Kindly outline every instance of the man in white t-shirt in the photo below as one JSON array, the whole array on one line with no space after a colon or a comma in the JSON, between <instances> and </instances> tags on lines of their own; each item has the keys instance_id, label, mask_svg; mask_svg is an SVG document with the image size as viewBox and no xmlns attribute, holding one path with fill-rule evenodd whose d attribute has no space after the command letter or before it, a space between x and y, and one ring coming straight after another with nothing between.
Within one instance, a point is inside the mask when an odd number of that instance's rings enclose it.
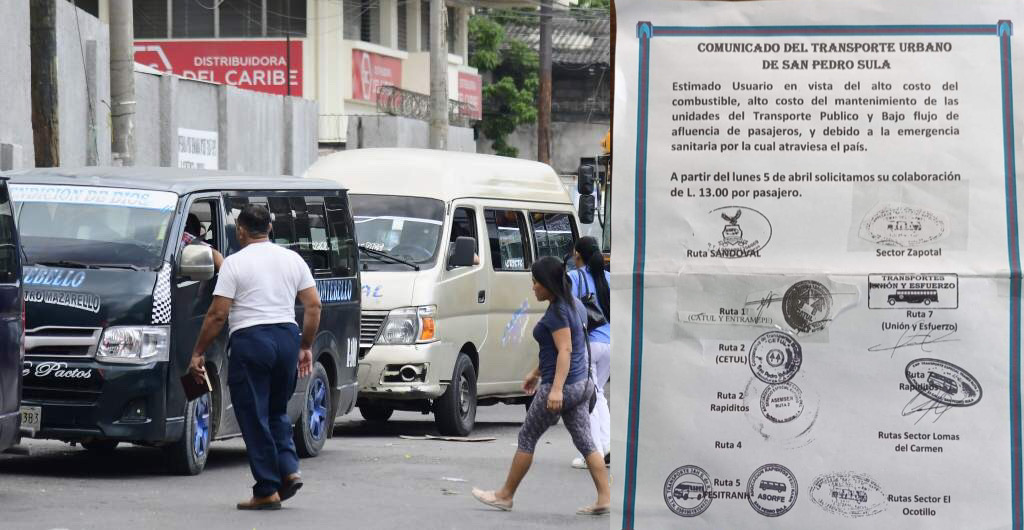
<instances>
[{"instance_id":1,"label":"man in white t-shirt","mask_svg":"<svg viewBox=\"0 0 1024 530\"><path fill-rule=\"evenodd\" d=\"M298 377L307 377L312 371L312 344L319 325L321 305L315 282L307 265L298 254L269 242L270 214L265 207L248 204L236 218L236 230L242 250L225 258L220 269L212 304L206 316L192 355L190 371L200 382L205 373L204 353L228 321L230 331L228 381L232 403L246 446L252 472L256 480L251 499L237 504L239 510L258 510L279 509L282 501L292 497L302 485L287 407L289 399L294 392ZM300 336L294 310L296 295L304 307L303 328Z\"/></svg>"}]
</instances>

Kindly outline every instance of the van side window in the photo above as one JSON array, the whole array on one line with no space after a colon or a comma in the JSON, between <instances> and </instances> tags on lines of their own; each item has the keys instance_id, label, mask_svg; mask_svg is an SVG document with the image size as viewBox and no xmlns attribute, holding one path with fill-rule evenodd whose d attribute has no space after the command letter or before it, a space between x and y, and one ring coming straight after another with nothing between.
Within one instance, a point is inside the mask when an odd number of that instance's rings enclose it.
<instances>
[{"instance_id":1,"label":"van side window","mask_svg":"<svg viewBox=\"0 0 1024 530\"><path fill-rule=\"evenodd\" d=\"M333 274L332 262L333 258L330 246L325 208L322 202L322 197L307 197L305 205L306 209L305 219L296 219L296 228L300 235L300 244L299 253L317 276L329 276Z\"/></svg>"},{"instance_id":2,"label":"van side window","mask_svg":"<svg viewBox=\"0 0 1024 530\"><path fill-rule=\"evenodd\" d=\"M500 271L524 271L529 269L531 261L528 251L528 246L524 243L527 239L526 234L525 218L521 212L510 210L499 210L487 209L485 213L493 269Z\"/></svg>"},{"instance_id":3,"label":"van side window","mask_svg":"<svg viewBox=\"0 0 1024 530\"><path fill-rule=\"evenodd\" d=\"M561 260L572 254L574 242L576 238L575 224L573 223L572 216L566 213L551 213L531 212L530 214L535 246L535 252L538 257L552 256Z\"/></svg>"},{"instance_id":4,"label":"van side window","mask_svg":"<svg viewBox=\"0 0 1024 530\"><path fill-rule=\"evenodd\" d=\"M268 202L272 220L272 227L270 238L273 242L279 245L292 250L298 250L298 240L295 228L294 217L289 198L285 197L269 197Z\"/></svg>"},{"instance_id":5,"label":"van side window","mask_svg":"<svg viewBox=\"0 0 1024 530\"><path fill-rule=\"evenodd\" d=\"M5 187L0 187L0 283L14 283L18 281L17 275L18 249L15 243L15 225L11 203Z\"/></svg>"},{"instance_id":6,"label":"van side window","mask_svg":"<svg viewBox=\"0 0 1024 530\"><path fill-rule=\"evenodd\" d=\"M182 244L188 244L194 241L208 245L216 250L222 250L218 236L217 222L219 206L217 200L196 200L190 206L182 236Z\"/></svg>"},{"instance_id":7,"label":"van side window","mask_svg":"<svg viewBox=\"0 0 1024 530\"><path fill-rule=\"evenodd\" d=\"M352 222L347 200L340 197L324 197L324 205L327 211L327 222L329 243L332 256L332 267L334 276L345 277L355 276L357 272L357 262L358 250L354 236L355 230Z\"/></svg>"}]
</instances>

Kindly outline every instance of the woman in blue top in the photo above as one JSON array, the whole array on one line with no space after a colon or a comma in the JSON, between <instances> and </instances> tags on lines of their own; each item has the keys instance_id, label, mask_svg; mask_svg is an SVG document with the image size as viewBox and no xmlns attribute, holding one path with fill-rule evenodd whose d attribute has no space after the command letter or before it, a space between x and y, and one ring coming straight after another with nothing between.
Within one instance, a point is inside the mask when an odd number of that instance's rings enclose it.
<instances>
[{"instance_id":1,"label":"woman in blue top","mask_svg":"<svg viewBox=\"0 0 1024 530\"><path fill-rule=\"evenodd\" d=\"M577 450L584 455L597 491L597 502L576 512L580 515L601 515L609 513L610 495L608 476L603 459L605 455L595 447L590 434L587 354L584 331L586 315L584 306L571 295L563 264L555 257L543 257L532 266L534 293L539 301L547 301L550 305L532 332L539 345L539 366L528 374L523 385L524 392L535 395L518 438L518 447L504 486L495 492L473 488L473 496L484 504L506 511L512 510L514 493L531 466L536 445L541 435L561 417L570 433Z\"/></svg>"},{"instance_id":2,"label":"woman in blue top","mask_svg":"<svg viewBox=\"0 0 1024 530\"><path fill-rule=\"evenodd\" d=\"M603 391L610 377L611 346L610 341L610 324L606 324L590 331L591 359L597 394L596 406L590 415L590 421L592 437L597 448L604 455L606 464L610 464L610 415L608 403ZM611 321L610 302L610 276L604 267L604 258L600 250L596 239L588 236L577 240L574 254L576 269L568 274L572 284L572 293L574 297L581 299L593 294L607 322ZM574 468L583 469L587 467L584 458L578 457L571 463Z\"/></svg>"}]
</instances>

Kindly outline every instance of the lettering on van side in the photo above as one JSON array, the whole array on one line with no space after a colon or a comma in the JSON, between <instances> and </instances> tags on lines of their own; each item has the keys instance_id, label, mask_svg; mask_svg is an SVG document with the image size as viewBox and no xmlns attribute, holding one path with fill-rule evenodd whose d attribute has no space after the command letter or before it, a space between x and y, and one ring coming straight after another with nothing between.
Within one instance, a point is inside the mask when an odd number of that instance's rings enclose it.
<instances>
[{"instance_id":1,"label":"lettering on van side","mask_svg":"<svg viewBox=\"0 0 1024 530\"><path fill-rule=\"evenodd\" d=\"M35 285L55 287L69 287L76 288L81 286L86 279L86 272L78 270L55 269L38 267L26 267L24 275L24 285Z\"/></svg>"},{"instance_id":2,"label":"lettering on van side","mask_svg":"<svg viewBox=\"0 0 1024 530\"><path fill-rule=\"evenodd\" d=\"M522 304L513 314L511 319L506 325L501 341L503 347L507 347L510 344L517 344L521 343L525 334L526 326L528 318L528 313L529 306L528 301L524 300Z\"/></svg>"},{"instance_id":3,"label":"lettering on van side","mask_svg":"<svg viewBox=\"0 0 1024 530\"><path fill-rule=\"evenodd\" d=\"M326 279L316 280L316 284L319 296L322 303L332 303L349 301L353 300L354 286L354 280L350 278L342 279Z\"/></svg>"},{"instance_id":4,"label":"lettering on van side","mask_svg":"<svg viewBox=\"0 0 1024 530\"><path fill-rule=\"evenodd\" d=\"M25 301L31 303L39 303L62 306L87 311L94 313L98 313L101 307L101 300L99 296L89 293L84 293L65 291L37 290L31 289L25 291Z\"/></svg>"}]
</instances>

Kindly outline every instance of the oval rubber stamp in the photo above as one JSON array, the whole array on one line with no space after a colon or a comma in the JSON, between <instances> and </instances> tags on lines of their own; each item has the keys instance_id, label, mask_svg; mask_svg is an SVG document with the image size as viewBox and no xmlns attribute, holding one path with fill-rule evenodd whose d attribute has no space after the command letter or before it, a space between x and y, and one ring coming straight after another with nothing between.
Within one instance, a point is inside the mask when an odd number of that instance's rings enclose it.
<instances>
[{"instance_id":1,"label":"oval rubber stamp","mask_svg":"<svg viewBox=\"0 0 1024 530\"><path fill-rule=\"evenodd\" d=\"M749 503L756 512L766 517L778 517L785 514L795 505L798 495L798 485L794 474L787 468L778 464L768 464L756 469L748 481L747 490Z\"/></svg>"},{"instance_id":2,"label":"oval rubber stamp","mask_svg":"<svg viewBox=\"0 0 1024 530\"><path fill-rule=\"evenodd\" d=\"M776 385L770 385L766 387L761 396L760 403L761 412L768 420L774 423L788 423L800 417L804 409L804 405L802 392L798 386L791 382L787 382Z\"/></svg>"},{"instance_id":3,"label":"oval rubber stamp","mask_svg":"<svg viewBox=\"0 0 1024 530\"><path fill-rule=\"evenodd\" d=\"M687 465L675 469L666 479L663 493L666 504L673 513L682 517L695 517L706 511L712 502L712 482L708 474L698 466Z\"/></svg>"},{"instance_id":4,"label":"oval rubber stamp","mask_svg":"<svg viewBox=\"0 0 1024 530\"><path fill-rule=\"evenodd\" d=\"M760 257L760 251L767 246L772 236L772 225L766 216L760 212L751 208L739 206L728 206L709 211L711 226L715 226L714 240L707 243L709 257L715 258L734 259Z\"/></svg>"},{"instance_id":5,"label":"oval rubber stamp","mask_svg":"<svg viewBox=\"0 0 1024 530\"><path fill-rule=\"evenodd\" d=\"M902 204L887 204L875 210L865 218L861 225L860 232L860 237L875 244L907 248L936 241L946 235L948 223L940 215L926 209Z\"/></svg>"},{"instance_id":6,"label":"oval rubber stamp","mask_svg":"<svg viewBox=\"0 0 1024 530\"><path fill-rule=\"evenodd\" d=\"M786 333L778 331L769 331L758 337L751 346L748 358L749 365L754 375L763 382L771 384L785 383L794 377L799 370L802 360L802 352L800 344L792 337Z\"/></svg>"},{"instance_id":7,"label":"oval rubber stamp","mask_svg":"<svg viewBox=\"0 0 1024 530\"><path fill-rule=\"evenodd\" d=\"M824 329L830 321L833 302L831 294L823 284L812 280L804 280L795 284L788 289L784 295L782 303L782 311L787 324L796 331L804 333L812 333Z\"/></svg>"},{"instance_id":8,"label":"oval rubber stamp","mask_svg":"<svg viewBox=\"0 0 1024 530\"><path fill-rule=\"evenodd\" d=\"M951 363L936 359L923 358L911 361L906 367L905 374L909 383L917 392L931 400L941 404L953 407L968 407L976 404L982 399L982 389L978 380L964 369Z\"/></svg>"},{"instance_id":9,"label":"oval rubber stamp","mask_svg":"<svg viewBox=\"0 0 1024 530\"><path fill-rule=\"evenodd\" d=\"M867 475L850 472L838 472L822 475L814 479L808 491L811 501L827 513L852 518L872 516L887 510L887 497L877 482Z\"/></svg>"}]
</instances>

